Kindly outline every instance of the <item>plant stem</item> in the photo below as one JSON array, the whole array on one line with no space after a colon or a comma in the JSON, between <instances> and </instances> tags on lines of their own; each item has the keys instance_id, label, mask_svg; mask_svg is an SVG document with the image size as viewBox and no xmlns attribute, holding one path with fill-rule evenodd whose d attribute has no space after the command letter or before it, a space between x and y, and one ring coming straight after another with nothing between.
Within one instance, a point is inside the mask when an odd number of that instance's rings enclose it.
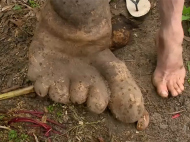
<instances>
[{"instance_id":1,"label":"plant stem","mask_svg":"<svg viewBox=\"0 0 190 142\"><path fill-rule=\"evenodd\" d=\"M0 94L0 100L3 100L15 97L27 94L34 92L34 87L32 86L28 86L30 87L25 87L27 88L20 89L6 93L2 94Z\"/></svg>"},{"instance_id":2,"label":"plant stem","mask_svg":"<svg viewBox=\"0 0 190 142\"><path fill-rule=\"evenodd\" d=\"M0 126L0 129L5 129L10 131L11 129L8 127L4 126Z\"/></svg>"}]
</instances>

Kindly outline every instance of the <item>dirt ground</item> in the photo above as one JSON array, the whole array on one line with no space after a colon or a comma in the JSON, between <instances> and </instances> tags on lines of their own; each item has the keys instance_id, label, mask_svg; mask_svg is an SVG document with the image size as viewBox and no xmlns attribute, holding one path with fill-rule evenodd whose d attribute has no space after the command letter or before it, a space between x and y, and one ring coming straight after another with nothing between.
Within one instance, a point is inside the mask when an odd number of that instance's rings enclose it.
<instances>
[{"instance_id":1,"label":"dirt ground","mask_svg":"<svg viewBox=\"0 0 190 142\"><path fill-rule=\"evenodd\" d=\"M156 65L156 54L154 46L154 36L160 25L157 3L152 2L152 8L150 12L143 21L139 21L136 23L141 23L138 28L133 30L132 34L132 38L129 44L125 47L114 52L117 57L125 62L141 89L144 96L146 108L150 114L150 125L146 130L141 132L137 131L134 124L123 124L114 119L108 109L104 114L96 115L88 112L85 106L72 106L56 104L47 98L40 98L33 93L31 94L6 100L0 102L0 138L2 142L31 142L35 141L60 142L162 142L190 142L190 87L187 82L189 73L187 75L184 93L180 96L175 98L170 97L167 99L163 99L158 96L151 82L151 76ZM37 1L33 3L26 0L15 2L18 4L12 3L8 3L13 1L8 0L4 3L5 0L0 1L0 29L0 92L6 92L8 88L17 87L25 87L31 85L31 82L28 80L26 75L28 66L28 48L32 39L39 14L39 8L43 5L43 1ZM49 138L44 136L44 129L26 122L11 124L12 131L2 128L1 126L8 126L8 121L16 117L25 117L48 123L54 130L60 131L60 134L56 134L51 131ZM123 14L128 18L130 18L126 11L124 0L116 0L110 4L113 15ZM190 61L190 43L184 40L183 46L184 50L183 56L185 65ZM42 119L26 113L17 113L21 110L30 110L44 112ZM61 124L60 126L48 122L47 118L48 118Z\"/></svg>"}]
</instances>

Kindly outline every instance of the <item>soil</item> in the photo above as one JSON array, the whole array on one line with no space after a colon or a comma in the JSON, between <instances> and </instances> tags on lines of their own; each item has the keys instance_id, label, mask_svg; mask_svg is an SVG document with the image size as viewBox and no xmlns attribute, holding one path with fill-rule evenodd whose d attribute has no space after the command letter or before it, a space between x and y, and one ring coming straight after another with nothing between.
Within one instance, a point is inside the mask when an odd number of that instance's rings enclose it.
<instances>
[{"instance_id":1,"label":"soil","mask_svg":"<svg viewBox=\"0 0 190 142\"><path fill-rule=\"evenodd\" d=\"M157 3L152 2L152 8L149 14L142 20L137 20L136 23L141 23L138 28L137 28L132 31L132 38L129 44L125 47L113 52L117 57L125 62L139 86L144 96L146 108L150 114L150 123L148 128L144 131L137 131L134 124L123 124L112 117L111 113L107 109L102 115L97 115L90 112L82 105L78 106L56 104L47 98L40 98L34 93L1 101L0 104L0 126L8 126L7 122L13 118L18 117L28 117L45 123L46 117L62 124L64 128L48 123L54 129L60 132L62 135L58 135L51 132L51 136L48 138L44 136L44 130L29 123L19 123L11 124L10 128L14 131L9 131L0 127L0 141L5 142L31 142L39 140L39 141L56 142L162 142L190 142L190 94L189 96L190 87L188 83L188 73L186 79L185 90L182 95L175 98L171 97L167 99L163 99L157 95L155 89L152 85L151 80L151 76L156 65L156 52L154 46L154 39L156 32L159 28L160 23ZM13 87L25 87L31 85L31 82L27 79L28 57L28 48L32 39L39 14L39 10L38 6L42 7L44 1L36 1L37 5L33 5L30 3L26 3L24 1L17 1L17 8L8 1L3 3L6 0L2 0L0 7L0 20L0 91L1 93ZM126 11L124 0L116 0L110 3L113 16L114 15L123 14L128 18L133 20ZM184 40L183 46L184 50L183 56L185 65L190 61L190 43ZM20 110L33 110L45 112L43 119L24 113L24 114L14 113ZM11 132L15 134L16 133L18 135L11 135ZM18 9L18 5L22 7Z\"/></svg>"}]
</instances>

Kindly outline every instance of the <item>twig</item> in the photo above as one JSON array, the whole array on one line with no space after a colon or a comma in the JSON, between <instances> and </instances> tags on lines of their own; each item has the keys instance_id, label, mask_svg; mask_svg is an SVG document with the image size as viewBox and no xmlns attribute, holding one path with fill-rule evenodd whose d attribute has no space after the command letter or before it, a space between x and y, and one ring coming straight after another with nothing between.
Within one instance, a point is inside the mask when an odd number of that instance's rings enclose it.
<instances>
[{"instance_id":1,"label":"twig","mask_svg":"<svg viewBox=\"0 0 190 142\"><path fill-rule=\"evenodd\" d=\"M190 42L190 37L184 36L184 40L187 40L185 41Z\"/></svg>"},{"instance_id":2,"label":"twig","mask_svg":"<svg viewBox=\"0 0 190 142\"><path fill-rule=\"evenodd\" d=\"M70 132L75 130L76 129L81 128L79 127L84 127L88 125L92 125L97 124L102 122L103 121L99 121L95 122L87 122L82 125L81 124L74 126L68 130L66 132L59 135L55 136L56 138L62 136L66 136L66 134ZM51 138L53 138L53 136L48 137Z\"/></svg>"},{"instance_id":3,"label":"twig","mask_svg":"<svg viewBox=\"0 0 190 142\"><path fill-rule=\"evenodd\" d=\"M34 110L34 111L20 110L15 112L16 113L27 113L32 114L43 115L44 113L45 112L41 112Z\"/></svg>"},{"instance_id":4,"label":"twig","mask_svg":"<svg viewBox=\"0 0 190 142\"><path fill-rule=\"evenodd\" d=\"M172 114L171 115L183 112L186 110L181 110L179 111L174 112L170 113L166 113L168 114Z\"/></svg>"},{"instance_id":5,"label":"twig","mask_svg":"<svg viewBox=\"0 0 190 142\"><path fill-rule=\"evenodd\" d=\"M134 62L136 60L124 60L127 62Z\"/></svg>"},{"instance_id":6,"label":"twig","mask_svg":"<svg viewBox=\"0 0 190 142\"><path fill-rule=\"evenodd\" d=\"M40 142L39 141L36 135L33 133L33 137L34 136L36 142Z\"/></svg>"},{"instance_id":7,"label":"twig","mask_svg":"<svg viewBox=\"0 0 190 142\"><path fill-rule=\"evenodd\" d=\"M2 94L0 94L0 100L3 100L15 97L27 94L35 92L34 91L34 87L32 86L27 87L22 89L20 89L6 93Z\"/></svg>"},{"instance_id":8,"label":"twig","mask_svg":"<svg viewBox=\"0 0 190 142\"><path fill-rule=\"evenodd\" d=\"M31 10L34 9L28 5L21 2L17 2L20 4L26 7Z\"/></svg>"},{"instance_id":9,"label":"twig","mask_svg":"<svg viewBox=\"0 0 190 142\"><path fill-rule=\"evenodd\" d=\"M11 129L8 127L4 126L0 126L0 129L5 129L10 131Z\"/></svg>"},{"instance_id":10,"label":"twig","mask_svg":"<svg viewBox=\"0 0 190 142\"><path fill-rule=\"evenodd\" d=\"M18 85L15 85L17 86L13 86L13 87L2 90L1 93L6 93L20 88L22 86Z\"/></svg>"}]
</instances>

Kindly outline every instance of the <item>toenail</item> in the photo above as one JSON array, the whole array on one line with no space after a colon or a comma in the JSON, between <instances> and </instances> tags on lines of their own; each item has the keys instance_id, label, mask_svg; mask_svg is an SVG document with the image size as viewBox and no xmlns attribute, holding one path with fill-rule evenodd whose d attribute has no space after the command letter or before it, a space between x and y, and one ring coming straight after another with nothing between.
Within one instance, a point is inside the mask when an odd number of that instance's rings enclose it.
<instances>
[{"instance_id":1,"label":"toenail","mask_svg":"<svg viewBox=\"0 0 190 142\"><path fill-rule=\"evenodd\" d=\"M179 94L175 93L174 92L173 96L177 96Z\"/></svg>"},{"instance_id":2,"label":"toenail","mask_svg":"<svg viewBox=\"0 0 190 142\"><path fill-rule=\"evenodd\" d=\"M168 94L168 92L166 91L162 91L161 94L165 96L169 95Z\"/></svg>"}]
</instances>

